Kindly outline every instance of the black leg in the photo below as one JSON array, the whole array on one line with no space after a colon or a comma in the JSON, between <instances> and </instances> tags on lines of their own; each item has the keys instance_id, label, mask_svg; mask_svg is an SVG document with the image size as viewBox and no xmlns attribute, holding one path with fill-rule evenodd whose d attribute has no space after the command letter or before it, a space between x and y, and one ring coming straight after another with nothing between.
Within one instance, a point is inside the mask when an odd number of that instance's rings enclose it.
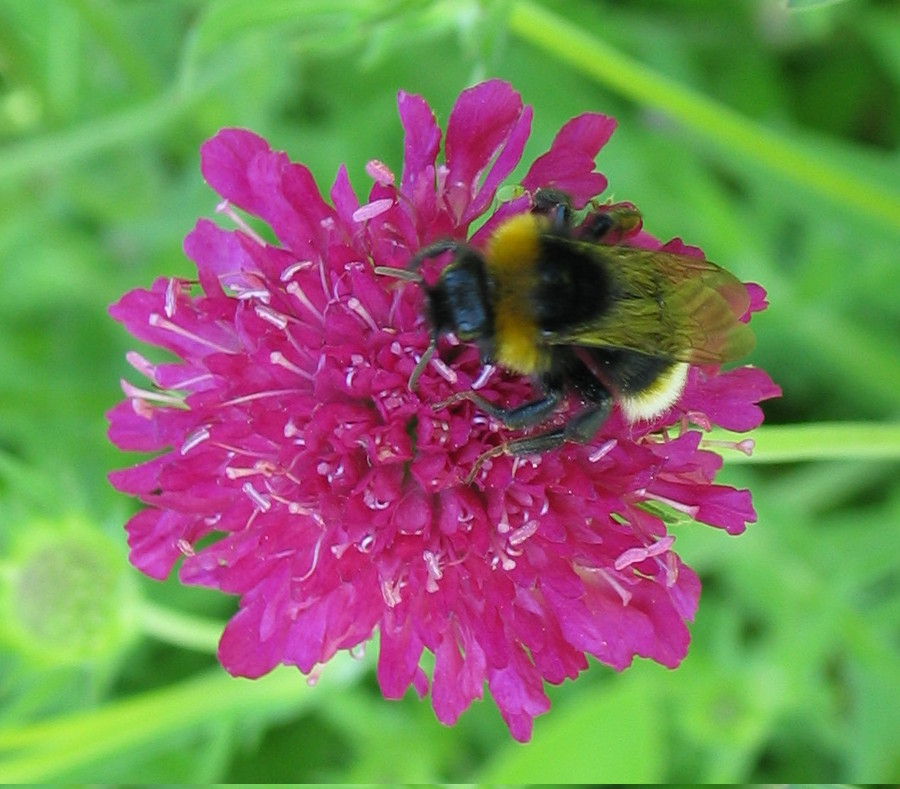
<instances>
[{"instance_id":1,"label":"black leg","mask_svg":"<svg viewBox=\"0 0 900 789\"><path fill-rule=\"evenodd\" d=\"M561 348L557 356L558 363L566 372L566 380L581 396L587 403L584 409L574 415L562 426L539 434L514 440L507 444L507 451L514 455L537 454L560 446L567 441L586 443L592 439L612 410L613 398L609 390L583 361L571 351L565 353Z\"/></svg>"},{"instance_id":2,"label":"black leg","mask_svg":"<svg viewBox=\"0 0 900 789\"><path fill-rule=\"evenodd\" d=\"M579 238L594 242L603 242L607 244L617 244L629 233L639 228L641 221L641 215L639 211L629 205L625 204L603 210L599 209L587 216L576 231Z\"/></svg>"},{"instance_id":3,"label":"black leg","mask_svg":"<svg viewBox=\"0 0 900 789\"><path fill-rule=\"evenodd\" d=\"M611 392L586 364L570 350L557 348L554 371L544 379L545 397L524 404L515 408L500 408L473 392L461 393L440 404L439 408L463 398L472 401L483 411L513 429L531 427L541 424L555 411L564 393L564 381L579 393L587 405L560 427L506 442L484 453L477 459L466 480L467 485L471 483L487 459L504 453L519 456L535 455L557 448L567 442L586 443L592 440L611 412L614 402Z\"/></svg>"},{"instance_id":4,"label":"black leg","mask_svg":"<svg viewBox=\"0 0 900 789\"><path fill-rule=\"evenodd\" d=\"M570 418L562 427L532 436L514 440L505 444L505 450L513 455L520 456L538 454L557 448L567 441L584 444L591 440L608 417L612 407L612 399L610 396L604 403L590 406Z\"/></svg>"},{"instance_id":5,"label":"black leg","mask_svg":"<svg viewBox=\"0 0 900 789\"><path fill-rule=\"evenodd\" d=\"M550 217L555 231L568 231L571 224L572 214L570 199L564 192L551 188L540 188L533 194L533 213L544 215Z\"/></svg>"},{"instance_id":6,"label":"black leg","mask_svg":"<svg viewBox=\"0 0 900 789\"><path fill-rule=\"evenodd\" d=\"M513 408L502 408L488 401L473 391L461 392L435 405L435 409L441 409L456 402L463 400L468 400L474 403L480 410L499 421L506 427L512 429L517 429L535 426L546 420L553 412L560 402L563 394L562 389L547 389L547 394L543 397Z\"/></svg>"}]
</instances>

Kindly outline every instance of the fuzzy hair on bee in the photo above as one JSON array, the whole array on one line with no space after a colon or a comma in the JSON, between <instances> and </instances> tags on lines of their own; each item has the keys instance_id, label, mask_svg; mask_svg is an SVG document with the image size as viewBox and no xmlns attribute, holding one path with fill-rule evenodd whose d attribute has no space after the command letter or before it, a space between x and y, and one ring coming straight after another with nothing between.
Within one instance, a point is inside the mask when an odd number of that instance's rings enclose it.
<instances>
[{"instance_id":1,"label":"fuzzy hair on bee","mask_svg":"<svg viewBox=\"0 0 900 789\"><path fill-rule=\"evenodd\" d=\"M500 408L473 392L458 393L440 406L466 398L510 429L537 428L554 416L566 395L575 394L584 405L561 425L512 440L501 449L515 455L539 454L569 441L590 442L617 403L630 423L657 418L677 401L685 385L689 365L711 365L732 361L749 352L755 342L751 330L741 319L750 305L746 287L726 270L704 259L657 250L646 250L623 243L641 227L642 215L630 204L595 207L577 222L567 194L545 188L534 193L532 211L510 217L499 225L482 251L450 238L419 249L405 270L378 267L379 273L418 281L425 291L426 315L433 341L410 377L411 390L434 353L439 337L453 333L460 341L477 343L484 361L535 379L543 394L523 404ZM426 285L417 272L423 261L453 253L434 285Z\"/></svg>"}]
</instances>

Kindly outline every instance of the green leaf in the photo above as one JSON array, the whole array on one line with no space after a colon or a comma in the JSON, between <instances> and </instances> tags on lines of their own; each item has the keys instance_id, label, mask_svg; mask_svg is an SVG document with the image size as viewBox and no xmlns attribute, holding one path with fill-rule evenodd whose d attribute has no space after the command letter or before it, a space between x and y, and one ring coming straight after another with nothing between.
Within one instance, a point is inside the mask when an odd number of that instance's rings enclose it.
<instances>
[{"instance_id":1,"label":"green leaf","mask_svg":"<svg viewBox=\"0 0 900 789\"><path fill-rule=\"evenodd\" d=\"M493 760L478 777L480 783L656 783L664 780L666 755L661 709L651 674L633 670L600 685L595 684L569 698L565 704L555 705L550 713L536 720L533 738L529 744L512 744Z\"/></svg>"}]
</instances>

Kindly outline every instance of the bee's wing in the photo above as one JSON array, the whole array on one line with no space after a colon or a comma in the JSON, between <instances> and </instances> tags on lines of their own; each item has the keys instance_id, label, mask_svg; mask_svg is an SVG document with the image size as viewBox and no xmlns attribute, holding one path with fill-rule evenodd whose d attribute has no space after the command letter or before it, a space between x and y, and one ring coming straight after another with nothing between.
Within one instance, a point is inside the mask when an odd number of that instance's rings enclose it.
<instances>
[{"instance_id":1,"label":"bee's wing","mask_svg":"<svg viewBox=\"0 0 900 789\"><path fill-rule=\"evenodd\" d=\"M706 260L663 252L616 246L591 245L596 265L602 265L607 272L612 290L611 307L590 321L552 333L544 339L549 345L573 345L627 349L667 359L701 365L715 364L737 359L751 350L754 344L752 330L739 320L749 308L749 296L744 285L727 271Z\"/></svg>"}]
</instances>

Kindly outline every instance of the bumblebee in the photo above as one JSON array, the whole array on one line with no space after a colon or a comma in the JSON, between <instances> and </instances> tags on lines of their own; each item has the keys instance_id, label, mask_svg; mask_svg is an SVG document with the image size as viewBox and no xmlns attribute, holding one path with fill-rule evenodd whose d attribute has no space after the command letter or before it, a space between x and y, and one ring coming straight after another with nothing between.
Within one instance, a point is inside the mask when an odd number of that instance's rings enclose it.
<instances>
[{"instance_id":1,"label":"bumblebee","mask_svg":"<svg viewBox=\"0 0 900 789\"><path fill-rule=\"evenodd\" d=\"M446 239L425 247L413 256L406 270L378 267L377 272L418 281L425 290L427 318L433 340L410 378L411 390L434 353L439 336L452 333L463 342L476 342L484 361L535 379L543 393L536 399L513 407L500 407L469 391L454 396L437 407L466 398L510 429L537 428L550 420L569 393L577 396L583 405L562 424L510 441L498 449L517 455L538 454L570 441L585 443L593 438L617 401L628 423L656 418L673 405L683 391L689 366L718 364L739 358L752 348L755 340L748 326L740 320L750 306L747 292L740 280L712 262L688 256L630 246L621 242L640 228L642 215L629 205L595 207L577 222L568 197L555 189L536 191L531 212L513 216L498 226L482 252L459 240ZM426 260L449 252L454 256L433 285L426 285L417 271Z\"/></svg>"}]
</instances>

